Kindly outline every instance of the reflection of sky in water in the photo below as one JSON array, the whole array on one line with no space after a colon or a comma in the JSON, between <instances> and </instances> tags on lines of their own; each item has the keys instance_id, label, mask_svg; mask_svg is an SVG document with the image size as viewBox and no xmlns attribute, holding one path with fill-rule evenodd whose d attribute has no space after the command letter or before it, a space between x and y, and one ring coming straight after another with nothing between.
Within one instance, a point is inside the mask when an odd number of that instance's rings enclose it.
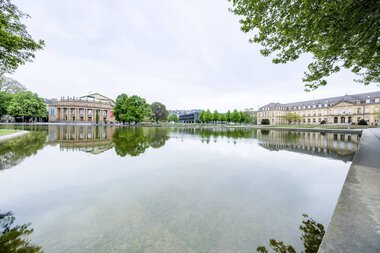
<instances>
[{"instance_id":1,"label":"reflection of sky in water","mask_svg":"<svg viewBox=\"0 0 380 253\"><path fill-rule=\"evenodd\" d=\"M0 206L5 210L13 210L19 223L31 221L34 229L33 242L41 245L46 252L255 252L257 246L266 244L270 238L275 238L300 247L298 226L301 222L303 212L326 226L332 214L350 164L341 161L281 150L276 153L260 146L257 140L236 141L223 138L214 138L207 144L195 136L191 138L170 138L161 149L148 149L138 157L118 157L112 149L97 155L82 152L60 151L59 146L47 146L15 167L0 172Z\"/></svg>"}]
</instances>

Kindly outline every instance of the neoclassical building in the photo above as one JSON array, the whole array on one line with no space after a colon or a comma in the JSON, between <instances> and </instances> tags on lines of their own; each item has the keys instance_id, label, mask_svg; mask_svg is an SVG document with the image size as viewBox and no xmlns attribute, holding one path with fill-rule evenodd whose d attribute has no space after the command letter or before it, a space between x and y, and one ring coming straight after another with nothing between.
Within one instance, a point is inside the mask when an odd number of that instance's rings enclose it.
<instances>
[{"instance_id":1,"label":"neoclassical building","mask_svg":"<svg viewBox=\"0 0 380 253\"><path fill-rule=\"evenodd\" d=\"M279 103L271 103L259 108L257 115L257 124L261 124L262 119L268 119L271 125L289 124L287 120L282 117L289 113L294 113L301 116L301 120L296 124L320 124L324 119L327 124L338 124L357 123L362 119L366 120L369 125L379 124L379 120L376 116L380 108L380 91L376 92L367 93L320 99L283 104Z\"/></svg>"},{"instance_id":2,"label":"neoclassical building","mask_svg":"<svg viewBox=\"0 0 380 253\"><path fill-rule=\"evenodd\" d=\"M95 123L97 118L100 123L115 123L115 118L113 113L113 109L116 103L111 99L102 95L97 93L92 94L87 95L80 97L61 97L61 99L56 101L52 101L48 106L49 116L49 122L91 122Z\"/></svg>"}]
</instances>

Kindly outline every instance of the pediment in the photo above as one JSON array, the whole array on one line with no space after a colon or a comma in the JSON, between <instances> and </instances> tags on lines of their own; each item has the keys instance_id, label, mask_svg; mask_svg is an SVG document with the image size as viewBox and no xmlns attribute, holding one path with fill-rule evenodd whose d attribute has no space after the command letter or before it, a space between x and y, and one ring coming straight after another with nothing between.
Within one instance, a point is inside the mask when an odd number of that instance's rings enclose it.
<instances>
[{"instance_id":1,"label":"pediment","mask_svg":"<svg viewBox=\"0 0 380 253\"><path fill-rule=\"evenodd\" d=\"M339 102L334 106L341 107L348 106L352 106L354 103L343 101L344 102Z\"/></svg>"}]
</instances>

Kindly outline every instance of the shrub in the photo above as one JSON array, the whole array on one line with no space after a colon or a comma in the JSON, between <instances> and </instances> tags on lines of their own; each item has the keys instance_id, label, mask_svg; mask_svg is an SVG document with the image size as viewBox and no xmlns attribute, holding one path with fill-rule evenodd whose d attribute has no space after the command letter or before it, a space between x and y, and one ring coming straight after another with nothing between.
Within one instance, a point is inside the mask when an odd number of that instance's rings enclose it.
<instances>
[{"instance_id":1,"label":"shrub","mask_svg":"<svg viewBox=\"0 0 380 253\"><path fill-rule=\"evenodd\" d=\"M324 120L323 119L320 123L322 126L322 124L326 124L327 122Z\"/></svg>"},{"instance_id":2,"label":"shrub","mask_svg":"<svg viewBox=\"0 0 380 253\"><path fill-rule=\"evenodd\" d=\"M261 122L262 125L269 125L270 123L269 119L262 119Z\"/></svg>"},{"instance_id":3,"label":"shrub","mask_svg":"<svg viewBox=\"0 0 380 253\"><path fill-rule=\"evenodd\" d=\"M358 125L368 125L367 122L363 119L361 119L358 123Z\"/></svg>"}]
</instances>

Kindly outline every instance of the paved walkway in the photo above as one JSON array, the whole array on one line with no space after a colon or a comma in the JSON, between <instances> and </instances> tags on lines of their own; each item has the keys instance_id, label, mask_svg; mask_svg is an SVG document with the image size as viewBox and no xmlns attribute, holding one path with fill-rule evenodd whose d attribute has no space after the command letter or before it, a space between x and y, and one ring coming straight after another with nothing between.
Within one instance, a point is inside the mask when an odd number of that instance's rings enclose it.
<instances>
[{"instance_id":1,"label":"paved walkway","mask_svg":"<svg viewBox=\"0 0 380 253\"><path fill-rule=\"evenodd\" d=\"M318 253L324 253L331 252L338 253L342 252L347 253L353 252L358 253L371 253L380 252L380 129L368 129L363 131L359 146L349 171L329 226Z\"/></svg>"},{"instance_id":2,"label":"paved walkway","mask_svg":"<svg viewBox=\"0 0 380 253\"><path fill-rule=\"evenodd\" d=\"M24 135L28 133L28 131L19 131L21 132L11 133L13 134L4 135L0 136L0 142L2 142L6 140L14 138L20 136Z\"/></svg>"}]
</instances>

